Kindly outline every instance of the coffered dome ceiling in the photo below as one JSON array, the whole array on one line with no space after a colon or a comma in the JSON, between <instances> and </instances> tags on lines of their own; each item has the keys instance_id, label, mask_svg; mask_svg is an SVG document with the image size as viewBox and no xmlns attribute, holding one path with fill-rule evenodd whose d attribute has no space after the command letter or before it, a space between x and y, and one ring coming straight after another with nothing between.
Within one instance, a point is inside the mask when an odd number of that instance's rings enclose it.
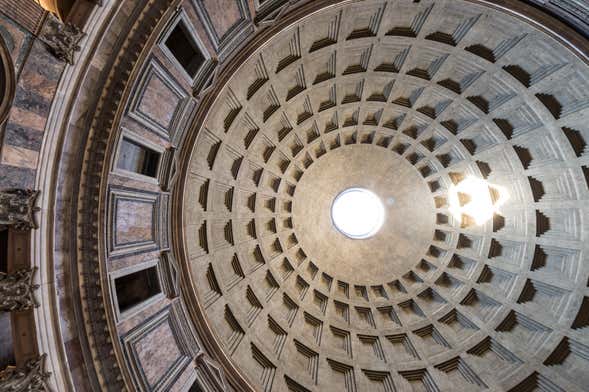
<instances>
[{"instance_id":1,"label":"coffered dome ceiling","mask_svg":"<svg viewBox=\"0 0 589 392\"><path fill-rule=\"evenodd\" d=\"M0 4L29 4L22 7L0 7L0 89L6 92L0 107L0 388L66 391L343 392L467 391L554 392L585 391L589 382L589 237L589 41L581 33L589 31L589 5L579 0L552 0L536 9L519 0L175 0L74 1L67 18L79 27L65 25L30 0L0 0ZM345 204L358 189L367 191L367 201L345 210ZM365 227L348 223L373 217Z\"/></svg>"},{"instance_id":2,"label":"coffered dome ceiling","mask_svg":"<svg viewBox=\"0 0 589 392\"><path fill-rule=\"evenodd\" d=\"M585 369L589 360L587 280L587 148L589 104L589 70L587 64L549 35L505 12L473 1L355 1L328 7L287 27L252 54L226 83L198 131L183 184L182 239L199 308L219 344L244 375L262 391L367 391L519 389L548 391L583 390L589 382ZM333 227L329 210L336 195L350 187L363 187L376 193L385 203L386 217L382 229L370 239L350 240ZM469 176L482 179L508 195L506 202L483 224L449 213L449 189Z\"/></svg>"}]
</instances>

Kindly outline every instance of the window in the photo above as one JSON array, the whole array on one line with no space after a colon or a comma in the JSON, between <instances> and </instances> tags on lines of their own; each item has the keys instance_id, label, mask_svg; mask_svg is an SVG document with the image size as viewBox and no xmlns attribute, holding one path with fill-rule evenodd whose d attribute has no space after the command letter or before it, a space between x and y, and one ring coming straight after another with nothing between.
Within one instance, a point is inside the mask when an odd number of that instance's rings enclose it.
<instances>
[{"instance_id":1,"label":"window","mask_svg":"<svg viewBox=\"0 0 589 392\"><path fill-rule=\"evenodd\" d=\"M121 313L130 309L160 293L161 291L158 279L158 274L157 267L153 266L142 270L125 275L115 279L115 286L118 305Z\"/></svg>"},{"instance_id":2,"label":"window","mask_svg":"<svg viewBox=\"0 0 589 392\"><path fill-rule=\"evenodd\" d=\"M160 158L160 154L153 150L139 144L129 139L124 137L121 144L117 165L117 168L156 178Z\"/></svg>"},{"instance_id":3,"label":"window","mask_svg":"<svg viewBox=\"0 0 589 392\"><path fill-rule=\"evenodd\" d=\"M191 78L195 77L202 64L204 63L205 59L194 39L193 39L184 22L181 19L174 28L166 40L165 45Z\"/></svg>"}]
</instances>

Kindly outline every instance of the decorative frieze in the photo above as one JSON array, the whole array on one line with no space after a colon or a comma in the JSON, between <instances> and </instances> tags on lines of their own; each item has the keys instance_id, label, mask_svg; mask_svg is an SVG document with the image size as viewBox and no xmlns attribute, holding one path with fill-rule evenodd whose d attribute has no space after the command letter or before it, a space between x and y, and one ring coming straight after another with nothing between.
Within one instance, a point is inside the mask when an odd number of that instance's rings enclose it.
<instances>
[{"instance_id":1,"label":"decorative frieze","mask_svg":"<svg viewBox=\"0 0 589 392\"><path fill-rule=\"evenodd\" d=\"M589 5L587 2L580 0L528 0L536 5L547 10L549 12L554 13L568 23L574 26L586 35L589 35L589 23L587 22L589 17Z\"/></svg>"}]
</instances>

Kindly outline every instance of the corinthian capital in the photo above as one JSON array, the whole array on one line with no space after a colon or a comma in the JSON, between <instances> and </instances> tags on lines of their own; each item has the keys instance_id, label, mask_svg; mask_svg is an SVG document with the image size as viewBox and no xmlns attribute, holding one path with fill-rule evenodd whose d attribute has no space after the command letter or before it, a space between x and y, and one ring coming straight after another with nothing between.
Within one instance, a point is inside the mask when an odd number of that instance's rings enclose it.
<instances>
[{"instance_id":1,"label":"corinthian capital","mask_svg":"<svg viewBox=\"0 0 589 392\"><path fill-rule=\"evenodd\" d=\"M0 191L0 229L11 226L18 230L29 230L38 227L35 221L34 213L40 209L34 205L40 191L25 189L10 189L8 190Z\"/></svg>"},{"instance_id":2,"label":"corinthian capital","mask_svg":"<svg viewBox=\"0 0 589 392\"><path fill-rule=\"evenodd\" d=\"M84 35L84 34L78 27L68 23L65 24L49 13L48 20L47 31L39 37L49 48L55 57L59 60L70 64L74 64L74 54L81 49L79 44Z\"/></svg>"},{"instance_id":3,"label":"corinthian capital","mask_svg":"<svg viewBox=\"0 0 589 392\"><path fill-rule=\"evenodd\" d=\"M30 360L21 368L9 367L0 371L0 391L21 392L33 392L48 391L46 380L49 378L50 374L44 370L45 366L45 355L44 355L37 358Z\"/></svg>"},{"instance_id":4,"label":"corinthian capital","mask_svg":"<svg viewBox=\"0 0 589 392\"><path fill-rule=\"evenodd\" d=\"M38 306L34 297L34 292L39 286L33 283L34 274L37 268L33 269L22 269L10 274L0 273L0 311L24 311Z\"/></svg>"}]
</instances>

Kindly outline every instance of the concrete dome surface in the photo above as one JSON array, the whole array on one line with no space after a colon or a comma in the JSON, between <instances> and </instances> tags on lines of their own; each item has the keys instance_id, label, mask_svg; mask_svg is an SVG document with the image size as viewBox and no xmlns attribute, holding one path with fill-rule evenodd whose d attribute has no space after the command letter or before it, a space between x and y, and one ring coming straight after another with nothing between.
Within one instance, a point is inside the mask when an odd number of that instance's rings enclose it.
<instances>
[{"instance_id":1,"label":"concrete dome surface","mask_svg":"<svg viewBox=\"0 0 589 392\"><path fill-rule=\"evenodd\" d=\"M588 249L589 152L589 4L583 1L397 0L157 0L20 2L0 0L0 208L0 391L261 391L265 392L464 391L584 391L589 383L589 268Z\"/></svg>"}]
</instances>

